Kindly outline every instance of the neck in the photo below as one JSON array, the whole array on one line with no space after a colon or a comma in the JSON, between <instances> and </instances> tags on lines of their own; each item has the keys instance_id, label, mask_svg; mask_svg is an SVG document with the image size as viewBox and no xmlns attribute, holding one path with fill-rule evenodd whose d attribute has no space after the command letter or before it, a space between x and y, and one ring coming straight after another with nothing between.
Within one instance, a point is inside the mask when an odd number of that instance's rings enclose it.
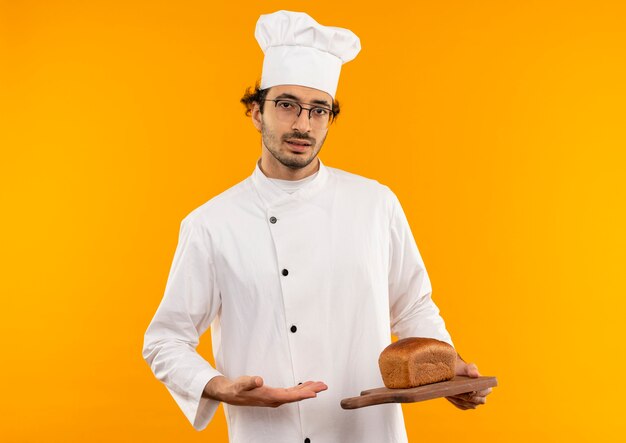
<instances>
[{"instance_id":1,"label":"neck","mask_svg":"<svg viewBox=\"0 0 626 443\"><path fill-rule=\"evenodd\" d=\"M293 169L285 166L273 157L271 153L270 153L264 148L259 166L264 175L269 178L273 178L285 180L300 180L316 173L319 169L320 165L319 160L317 157L308 165L302 168Z\"/></svg>"}]
</instances>

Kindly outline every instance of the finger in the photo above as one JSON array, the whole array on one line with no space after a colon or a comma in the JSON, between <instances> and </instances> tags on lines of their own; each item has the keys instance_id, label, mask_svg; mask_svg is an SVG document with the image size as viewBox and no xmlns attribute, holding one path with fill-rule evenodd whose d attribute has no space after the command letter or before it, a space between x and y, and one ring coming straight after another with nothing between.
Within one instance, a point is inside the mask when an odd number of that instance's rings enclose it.
<instances>
[{"instance_id":1,"label":"finger","mask_svg":"<svg viewBox=\"0 0 626 443\"><path fill-rule=\"evenodd\" d=\"M282 391L278 390L273 393L275 399L282 403L295 402L311 398L315 398L317 396L317 392L311 389L305 388L306 389L294 390L286 390Z\"/></svg>"},{"instance_id":2,"label":"finger","mask_svg":"<svg viewBox=\"0 0 626 443\"><path fill-rule=\"evenodd\" d=\"M462 400L472 401L470 402L484 404L486 401L485 397L490 394L492 390L490 387L481 391L475 391L463 393L464 394L453 395L453 397L458 397ZM475 400L477 399L483 399L481 400Z\"/></svg>"},{"instance_id":3,"label":"finger","mask_svg":"<svg viewBox=\"0 0 626 443\"><path fill-rule=\"evenodd\" d=\"M468 394L457 394L446 398L451 398L456 400L459 401L468 401L470 397L470 395Z\"/></svg>"},{"instance_id":4,"label":"finger","mask_svg":"<svg viewBox=\"0 0 626 443\"><path fill-rule=\"evenodd\" d=\"M289 391L302 389L307 387L314 383L313 381L307 381L303 383L300 383L297 385L286 389Z\"/></svg>"},{"instance_id":5,"label":"finger","mask_svg":"<svg viewBox=\"0 0 626 443\"><path fill-rule=\"evenodd\" d=\"M482 396L477 393L467 393L465 394L460 394L456 396L451 396L456 400L464 403L470 405L478 405L485 404L486 400L485 396Z\"/></svg>"},{"instance_id":6,"label":"finger","mask_svg":"<svg viewBox=\"0 0 626 443\"><path fill-rule=\"evenodd\" d=\"M477 395L477 391L473 391L469 392L465 392L458 394L452 395L449 397L457 398L461 400L467 400Z\"/></svg>"},{"instance_id":7,"label":"finger","mask_svg":"<svg viewBox=\"0 0 626 443\"><path fill-rule=\"evenodd\" d=\"M478 397L472 393L463 393L465 394L460 394L448 397L445 397L467 407L475 407L480 404L484 404L484 397Z\"/></svg>"},{"instance_id":8,"label":"finger","mask_svg":"<svg viewBox=\"0 0 626 443\"><path fill-rule=\"evenodd\" d=\"M325 383L321 382L315 382L314 384L309 387L309 389L315 390L315 392L320 392L328 389L328 387Z\"/></svg>"},{"instance_id":9,"label":"finger","mask_svg":"<svg viewBox=\"0 0 626 443\"><path fill-rule=\"evenodd\" d=\"M467 401L456 399L452 399L454 400L451 400L454 404L463 409L474 409L478 406L474 404Z\"/></svg>"},{"instance_id":10,"label":"finger","mask_svg":"<svg viewBox=\"0 0 626 443\"><path fill-rule=\"evenodd\" d=\"M312 382L302 388L301 391L309 391L317 393L320 392L324 391L329 388L326 384L320 381L315 381L317 382Z\"/></svg>"},{"instance_id":11,"label":"finger","mask_svg":"<svg viewBox=\"0 0 626 443\"><path fill-rule=\"evenodd\" d=\"M478 396L485 397L491 393L492 392L492 388L490 388L480 391L478 391L477 394Z\"/></svg>"},{"instance_id":12,"label":"finger","mask_svg":"<svg viewBox=\"0 0 626 443\"><path fill-rule=\"evenodd\" d=\"M307 389L316 392L320 392L327 389L327 387L323 382L319 382L307 381L306 382L298 384L298 385L288 388L287 387L287 391L291 391Z\"/></svg>"},{"instance_id":13,"label":"finger","mask_svg":"<svg viewBox=\"0 0 626 443\"><path fill-rule=\"evenodd\" d=\"M325 390L328 388L326 384L322 382L316 381L318 382L308 381L304 383L295 387L294 388L299 389L306 389L318 392ZM289 388L288 390L292 390L293 388Z\"/></svg>"},{"instance_id":14,"label":"finger","mask_svg":"<svg viewBox=\"0 0 626 443\"><path fill-rule=\"evenodd\" d=\"M476 392L476 391L456 395L451 397L457 398L458 400L465 401L477 404L486 404L486 395L491 391L490 387L488 390L480 391Z\"/></svg>"},{"instance_id":15,"label":"finger","mask_svg":"<svg viewBox=\"0 0 626 443\"><path fill-rule=\"evenodd\" d=\"M480 377L480 373L479 372L476 364L474 363L469 363L466 367L466 375L470 377L475 378Z\"/></svg>"},{"instance_id":16,"label":"finger","mask_svg":"<svg viewBox=\"0 0 626 443\"><path fill-rule=\"evenodd\" d=\"M470 408L464 404L460 401L455 398L451 397L446 397L446 399L459 409L466 410Z\"/></svg>"},{"instance_id":17,"label":"finger","mask_svg":"<svg viewBox=\"0 0 626 443\"><path fill-rule=\"evenodd\" d=\"M327 385L322 382L315 382L311 381L310 382L306 382L297 387L301 388L293 391L297 396L294 398L298 399L296 401L300 399L298 396L301 396L305 398L312 398L316 397L316 394L325 390L328 389Z\"/></svg>"}]
</instances>

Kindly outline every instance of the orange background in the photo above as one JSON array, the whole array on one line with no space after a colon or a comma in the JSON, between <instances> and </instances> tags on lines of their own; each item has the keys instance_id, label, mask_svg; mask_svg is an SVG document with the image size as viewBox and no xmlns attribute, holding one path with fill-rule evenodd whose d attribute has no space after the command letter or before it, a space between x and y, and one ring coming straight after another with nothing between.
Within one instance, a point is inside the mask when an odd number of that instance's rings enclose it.
<instances>
[{"instance_id":1,"label":"orange background","mask_svg":"<svg viewBox=\"0 0 626 443\"><path fill-rule=\"evenodd\" d=\"M204 432L196 433L141 357L143 335L163 294L182 218L199 205L250 175L260 154L260 139L238 101L245 88L261 77L262 53L253 36L258 15L284 9L308 12L322 24L350 28L362 39L362 52L343 69L337 94L343 110L320 155L325 164L379 180L393 189L402 202L433 283L433 294L462 357L477 363L483 375L497 375L500 385L477 411L459 411L443 399L403 406L410 441L526 442L531 441L608 442L624 439L623 404L624 331L625 195L626 10L622 1L500 1L390 2L368 5L335 1L304 2L100 1L0 1L0 175L2 296L0 314L3 394L0 409L2 442L157 442L228 441L222 408ZM209 334L205 334L198 350L212 362Z\"/></svg>"}]
</instances>

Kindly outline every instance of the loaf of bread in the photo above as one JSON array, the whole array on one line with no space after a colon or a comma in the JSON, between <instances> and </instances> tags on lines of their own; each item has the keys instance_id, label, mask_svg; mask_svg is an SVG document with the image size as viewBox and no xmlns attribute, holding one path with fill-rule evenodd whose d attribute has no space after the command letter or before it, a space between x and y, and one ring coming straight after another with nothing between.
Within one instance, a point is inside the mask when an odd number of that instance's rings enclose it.
<instances>
[{"instance_id":1,"label":"loaf of bread","mask_svg":"<svg viewBox=\"0 0 626 443\"><path fill-rule=\"evenodd\" d=\"M456 353L455 349L447 343L432 338L412 337L399 340L386 347L381 353L378 361L383 381L387 388L410 388L451 379L455 376Z\"/></svg>"}]
</instances>

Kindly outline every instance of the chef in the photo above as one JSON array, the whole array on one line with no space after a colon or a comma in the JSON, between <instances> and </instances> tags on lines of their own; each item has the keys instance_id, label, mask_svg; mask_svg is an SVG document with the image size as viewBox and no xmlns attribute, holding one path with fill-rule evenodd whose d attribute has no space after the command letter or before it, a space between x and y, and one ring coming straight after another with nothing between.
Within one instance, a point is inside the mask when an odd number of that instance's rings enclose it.
<instances>
[{"instance_id":1,"label":"chef","mask_svg":"<svg viewBox=\"0 0 626 443\"><path fill-rule=\"evenodd\" d=\"M361 47L357 35L346 29L320 25L305 13L282 11L260 16L254 33L265 55L260 86L246 100L253 125L261 134L262 153L249 177L190 212L181 222L179 237L163 298L144 336L143 356L158 380L162 381L196 431L206 428L221 401L224 406L231 443L297 443L360 443L407 442L400 404L389 404L343 411L339 400L358 395L361 390L383 385L377 361L381 351L391 342L391 333L399 337L431 337L454 345L431 295L431 283L399 200L389 188L379 182L324 165L318 155L339 108L335 98L341 65L355 58ZM447 398L460 409L474 408L484 402L489 390ZM215 368L195 351L201 337L210 326ZM476 365L466 363L458 356L456 374L479 377Z\"/></svg>"}]
</instances>

